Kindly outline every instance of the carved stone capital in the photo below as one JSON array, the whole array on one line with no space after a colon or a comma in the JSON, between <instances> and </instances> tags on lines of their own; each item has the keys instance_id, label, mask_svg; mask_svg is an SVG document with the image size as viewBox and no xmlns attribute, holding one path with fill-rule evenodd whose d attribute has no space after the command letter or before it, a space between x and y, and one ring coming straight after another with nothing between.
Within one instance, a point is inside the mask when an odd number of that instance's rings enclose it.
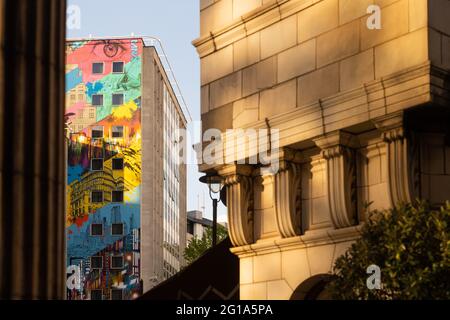
<instances>
[{"instance_id":1,"label":"carved stone capital","mask_svg":"<svg viewBox=\"0 0 450 320\"><path fill-rule=\"evenodd\" d=\"M357 138L350 134L345 132L338 131L315 140L316 145L322 149L322 155L327 163L327 170L328 200L332 221L336 229L349 227L356 224L356 209L357 205L356 192L356 160L354 148L358 147L358 142Z\"/></svg>"},{"instance_id":2,"label":"carved stone capital","mask_svg":"<svg viewBox=\"0 0 450 320\"><path fill-rule=\"evenodd\" d=\"M254 226L253 191L253 180L251 175L253 170L251 166L243 165L232 165L219 170L219 174L224 177L227 197L228 220L230 237L233 245L237 247L252 244L254 241Z\"/></svg>"},{"instance_id":3,"label":"carved stone capital","mask_svg":"<svg viewBox=\"0 0 450 320\"><path fill-rule=\"evenodd\" d=\"M411 186L411 175L414 175L414 170L417 160L417 150L411 145L406 137L404 127L404 116L403 112L388 115L374 120L375 125L379 129L386 144L386 166L388 170L387 178L388 184L388 195L391 207L400 203L409 202L414 198L411 191L415 188Z\"/></svg>"},{"instance_id":4,"label":"carved stone capital","mask_svg":"<svg viewBox=\"0 0 450 320\"><path fill-rule=\"evenodd\" d=\"M300 158L300 154L294 150L287 149L283 149L283 155L285 156L280 158L280 170L274 175L274 195L276 214L277 224L279 233L285 238L294 237L301 234L301 166L299 162Z\"/></svg>"},{"instance_id":5,"label":"carved stone capital","mask_svg":"<svg viewBox=\"0 0 450 320\"><path fill-rule=\"evenodd\" d=\"M404 123L404 113L402 112L398 112L391 114L380 117L373 120L373 122L377 129L381 131L382 132L387 132L393 129L402 128Z\"/></svg>"}]
</instances>

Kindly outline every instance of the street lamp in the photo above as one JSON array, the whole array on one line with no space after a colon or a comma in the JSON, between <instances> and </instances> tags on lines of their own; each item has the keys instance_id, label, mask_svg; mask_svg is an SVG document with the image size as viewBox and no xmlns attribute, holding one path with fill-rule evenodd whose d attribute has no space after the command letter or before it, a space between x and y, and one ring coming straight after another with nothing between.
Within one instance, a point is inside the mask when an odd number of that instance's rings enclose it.
<instances>
[{"instance_id":1,"label":"street lamp","mask_svg":"<svg viewBox=\"0 0 450 320\"><path fill-rule=\"evenodd\" d=\"M217 207L219 202L222 201L221 192L224 186L222 177L213 173L211 173L204 176L199 179L200 182L208 185L210 198L212 199L213 203L213 235L212 244L214 248L217 243Z\"/></svg>"}]
</instances>

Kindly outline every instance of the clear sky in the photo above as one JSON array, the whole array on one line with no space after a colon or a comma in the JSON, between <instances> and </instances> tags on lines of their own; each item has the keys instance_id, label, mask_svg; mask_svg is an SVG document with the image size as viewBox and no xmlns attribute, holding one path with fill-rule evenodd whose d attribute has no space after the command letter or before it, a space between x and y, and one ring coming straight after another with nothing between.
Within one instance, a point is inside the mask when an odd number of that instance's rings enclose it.
<instances>
[{"instance_id":1,"label":"clear sky","mask_svg":"<svg viewBox=\"0 0 450 320\"><path fill-rule=\"evenodd\" d=\"M94 37L113 36L144 35L154 36L161 39L175 75L178 81L183 95L187 103L193 119L200 120L200 64L198 56L191 42L199 36L199 0L69 0L67 4L80 6L81 12L81 28L77 30L68 30L67 34L68 38L88 37L90 34ZM188 184L187 188L188 210L195 210L205 205L205 215L211 219L212 213L212 207L207 188L197 181L200 176L195 165L188 165ZM226 221L226 210L222 205L219 209L219 221Z\"/></svg>"}]
</instances>

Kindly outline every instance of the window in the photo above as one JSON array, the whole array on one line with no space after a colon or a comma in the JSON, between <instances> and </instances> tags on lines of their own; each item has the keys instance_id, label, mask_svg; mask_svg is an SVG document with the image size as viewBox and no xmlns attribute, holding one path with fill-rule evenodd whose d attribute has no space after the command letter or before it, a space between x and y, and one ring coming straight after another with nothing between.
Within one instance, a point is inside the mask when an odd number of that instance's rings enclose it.
<instances>
[{"instance_id":1,"label":"window","mask_svg":"<svg viewBox=\"0 0 450 320\"><path fill-rule=\"evenodd\" d=\"M104 70L104 64L102 63L93 63L92 68L92 73L95 74L103 74Z\"/></svg>"},{"instance_id":2,"label":"window","mask_svg":"<svg viewBox=\"0 0 450 320\"><path fill-rule=\"evenodd\" d=\"M92 96L92 105L95 106L103 106L103 95L99 94L95 94L93 95Z\"/></svg>"},{"instance_id":3,"label":"window","mask_svg":"<svg viewBox=\"0 0 450 320\"><path fill-rule=\"evenodd\" d=\"M122 191L112 191L112 202L114 202L118 203L123 202L124 198L124 192Z\"/></svg>"},{"instance_id":4,"label":"window","mask_svg":"<svg viewBox=\"0 0 450 320\"><path fill-rule=\"evenodd\" d=\"M95 119L95 111L94 110L90 110L89 115L90 119Z\"/></svg>"},{"instance_id":5,"label":"window","mask_svg":"<svg viewBox=\"0 0 450 320\"><path fill-rule=\"evenodd\" d=\"M100 139L103 138L104 134L103 127L101 126L96 126L92 128L92 138L96 139Z\"/></svg>"},{"instance_id":6,"label":"window","mask_svg":"<svg viewBox=\"0 0 450 320\"><path fill-rule=\"evenodd\" d=\"M122 236L124 233L124 224L122 223L118 223L116 224L112 224L112 235L115 236Z\"/></svg>"},{"instance_id":7,"label":"window","mask_svg":"<svg viewBox=\"0 0 450 320\"><path fill-rule=\"evenodd\" d=\"M113 256L111 260L111 269L122 269L124 265L124 257L122 256Z\"/></svg>"},{"instance_id":8,"label":"window","mask_svg":"<svg viewBox=\"0 0 450 320\"><path fill-rule=\"evenodd\" d=\"M103 192L101 191L92 191L91 196L91 202L94 203L102 203L103 201Z\"/></svg>"},{"instance_id":9,"label":"window","mask_svg":"<svg viewBox=\"0 0 450 320\"><path fill-rule=\"evenodd\" d=\"M124 134L124 127L122 126L113 126L112 129L112 138L123 138Z\"/></svg>"},{"instance_id":10,"label":"window","mask_svg":"<svg viewBox=\"0 0 450 320\"><path fill-rule=\"evenodd\" d=\"M102 300L103 296L102 298L102 290L91 290L91 295L90 293L91 299L92 300Z\"/></svg>"},{"instance_id":11,"label":"window","mask_svg":"<svg viewBox=\"0 0 450 320\"><path fill-rule=\"evenodd\" d=\"M91 265L91 269L102 269L103 267L103 257L99 256L92 256L90 259Z\"/></svg>"},{"instance_id":12,"label":"window","mask_svg":"<svg viewBox=\"0 0 450 320\"><path fill-rule=\"evenodd\" d=\"M113 73L124 73L124 62L113 62Z\"/></svg>"},{"instance_id":13,"label":"window","mask_svg":"<svg viewBox=\"0 0 450 320\"><path fill-rule=\"evenodd\" d=\"M102 236L103 234L103 224L92 224L91 227L91 235L94 236Z\"/></svg>"},{"instance_id":14,"label":"window","mask_svg":"<svg viewBox=\"0 0 450 320\"><path fill-rule=\"evenodd\" d=\"M119 106L124 104L124 94L113 94L112 97L112 105L115 106Z\"/></svg>"},{"instance_id":15,"label":"window","mask_svg":"<svg viewBox=\"0 0 450 320\"><path fill-rule=\"evenodd\" d=\"M189 221L188 220L187 227L187 233L193 235L194 235L194 226L193 222Z\"/></svg>"},{"instance_id":16,"label":"window","mask_svg":"<svg viewBox=\"0 0 450 320\"><path fill-rule=\"evenodd\" d=\"M120 289L112 289L111 292L111 300L123 300L123 291Z\"/></svg>"},{"instance_id":17,"label":"window","mask_svg":"<svg viewBox=\"0 0 450 320\"><path fill-rule=\"evenodd\" d=\"M115 170L123 170L124 168L124 159L122 158L116 158L112 160L112 169Z\"/></svg>"},{"instance_id":18,"label":"window","mask_svg":"<svg viewBox=\"0 0 450 320\"><path fill-rule=\"evenodd\" d=\"M91 162L91 170L94 171L102 171L103 169L103 159L92 159Z\"/></svg>"}]
</instances>

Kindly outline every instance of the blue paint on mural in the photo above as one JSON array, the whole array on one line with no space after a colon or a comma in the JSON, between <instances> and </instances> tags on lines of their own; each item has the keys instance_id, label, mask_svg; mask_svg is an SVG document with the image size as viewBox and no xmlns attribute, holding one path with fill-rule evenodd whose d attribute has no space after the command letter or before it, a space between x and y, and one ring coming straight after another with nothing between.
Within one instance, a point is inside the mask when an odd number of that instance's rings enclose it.
<instances>
[{"instance_id":1,"label":"blue paint on mural","mask_svg":"<svg viewBox=\"0 0 450 320\"><path fill-rule=\"evenodd\" d=\"M73 89L77 86L83 82L82 75L82 73L80 69L77 68L73 70L66 74L66 93Z\"/></svg>"},{"instance_id":2,"label":"blue paint on mural","mask_svg":"<svg viewBox=\"0 0 450 320\"><path fill-rule=\"evenodd\" d=\"M80 181L82 175L85 171L85 169L80 165L75 165L77 166L72 166L68 167L68 175L67 180L68 178L68 184L70 184L75 181Z\"/></svg>"},{"instance_id":3,"label":"blue paint on mural","mask_svg":"<svg viewBox=\"0 0 450 320\"><path fill-rule=\"evenodd\" d=\"M124 223L124 234L128 235L132 234L133 229L140 229L140 212L139 205L109 204L97 210L96 213L89 215L89 220L80 227L75 224L66 229L67 237L67 253L69 257L75 257L87 259L123 238L125 236L112 236L111 229L112 224ZM103 236L92 236L90 230L92 224L103 224ZM71 261L67 261L68 267Z\"/></svg>"},{"instance_id":4,"label":"blue paint on mural","mask_svg":"<svg viewBox=\"0 0 450 320\"><path fill-rule=\"evenodd\" d=\"M102 90L103 88L103 83L99 82L92 83L88 82L86 85L86 93L88 98L91 99L92 99L92 95L96 94Z\"/></svg>"}]
</instances>

